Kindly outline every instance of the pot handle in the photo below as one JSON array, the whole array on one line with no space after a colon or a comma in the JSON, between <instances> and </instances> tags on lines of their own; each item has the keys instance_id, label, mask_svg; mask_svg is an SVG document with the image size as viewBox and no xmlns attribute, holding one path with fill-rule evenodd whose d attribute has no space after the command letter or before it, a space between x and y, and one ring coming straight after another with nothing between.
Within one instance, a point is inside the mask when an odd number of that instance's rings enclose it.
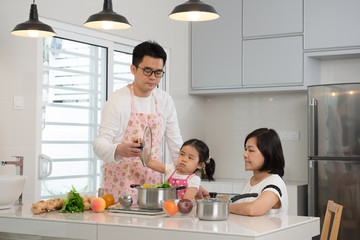
<instances>
[{"instance_id":1,"label":"pot handle","mask_svg":"<svg viewBox=\"0 0 360 240\"><path fill-rule=\"evenodd\" d=\"M181 187L176 187L177 192L179 190L187 189L186 188L186 186L179 186Z\"/></svg>"},{"instance_id":2,"label":"pot handle","mask_svg":"<svg viewBox=\"0 0 360 240\"><path fill-rule=\"evenodd\" d=\"M210 198L216 198L217 194L216 192L209 192Z\"/></svg>"},{"instance_id":3,"label":"pot handle","mask_svg":"<svg viewBox=\"0 0 360 240\"><path fill-rule=\"evenodd\" d=\"M140 184L132 184L131 183L130 188L135 188L140 187Z\"/></svg>"}]
</instances>

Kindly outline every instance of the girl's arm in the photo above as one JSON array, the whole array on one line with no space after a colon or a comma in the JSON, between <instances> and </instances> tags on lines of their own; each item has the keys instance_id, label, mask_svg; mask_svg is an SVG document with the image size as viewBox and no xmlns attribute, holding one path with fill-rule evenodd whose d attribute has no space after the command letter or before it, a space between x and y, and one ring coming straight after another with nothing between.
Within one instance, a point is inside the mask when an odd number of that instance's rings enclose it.
<instances>
[{"instance_id":1,"label":"girl's arm","mask_svg":"<svg viewBox=\"0 0 360 240\"><path fill-rule=\"evenodd\" d=\"M188 187L185 192L183 196L183 199L187 199L192 200L194 199L198 191L199 190L195 187Z\"/></svg>"},{"instance_id":2,"label":"girl's arm","mask_svg":"<svg viewBox=\"0 0 360 240\"><path fill-rule=\"evenodd\" d=\"M148 167L158 172L163 173L165 172L165 164L152 159L148 162L147 167Z\"/></svg>"},{"instance_id":3,"label":"girl's arm","mask_svg":"<svg viewBox=\"0 0 360 240\"><path fill-rule=\"evenodd\" d=\"M199 176L193 174L193 175L189 177L187 181L188 181L188 186L183 196L183 199L186 199L193 200L200 189L201 180Z\"/></svg>"},{"instance_id":4,"label":"girl's arm","mask_svg":"<svg viewBox=\"0 0 360 240\"><path fill-rule=\"evenodd\" d=\"M165 164L152 159L151 158L147 164L147 168L148 167L158 172L163 173L165 172ZM141 153L140 156L140 158L143 162L143 157ZM152 157L150 156L146 153L144 154L146 154L146 158ZM134 140L132 141L136 141L138 140ZM141 140L140 141L141 143Z\"/></svg>"},{"instance_id":5,"label":"girl's arm","mask_svg":"<svg viewBox=\"0 0 360 240\"><path fill-rule=\"evenodd\" d=\"M273 208L280 208L281 206L281 202L279 198L274 192L270 191L264 191L257 199L252 202L236 203L232 203L229 207L229 211L232 213L243 215L252 216L258 216L263 215L268 211Z\"/></svg>"}]
</instances>

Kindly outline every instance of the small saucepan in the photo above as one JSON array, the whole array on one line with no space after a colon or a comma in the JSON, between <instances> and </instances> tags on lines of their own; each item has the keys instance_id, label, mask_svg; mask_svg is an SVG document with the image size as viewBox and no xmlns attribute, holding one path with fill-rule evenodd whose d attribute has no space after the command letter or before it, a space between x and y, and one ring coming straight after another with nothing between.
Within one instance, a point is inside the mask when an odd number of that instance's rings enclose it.
<instances>
[{"instance_id":1,"label":"small saucepan","mask_svg":"<svg viewBox=\"0 0 360 240\"><path fill-rule=\"evenodd\" d=\"M180 187L162 188L144 188L142 187L138 184L131 184L130 187L132 188L136 188L138 192L137 197L137 203L140 208L147 209L162 209L161 203L162 201L166 201L172 199L177 199L177 194L178 190L181 190L187 188L184 186Z\"/></svg>"},{"instance_id":2,"label":"small saucepan","mask_svg":"<svg viewBox=\"0 0 360 240\"><path fill-rule=\"evenodd\" d=\"M196 216L201 220L208 220L217 221L226 220L229 216L229 203L234 202L239 199L249 197L257 197L256 193L238 195L234 197L230 200L226 200L218 198L216 198L217 193L211 192L210 193L210 198L203 199L197 200Z\"/></svg>"},{"instance_id":3,"label":"small saucepan","mask_svg":"<svg viewBox=\"0 0 360 240\"><path fill-rule=\"evenodd\" d=\"M230 200L226 200L217 198L206 198L208 199L203 199L197 200L196 217L197 217L201 220L208 220L217 221L226 220L229 216L229 206Z\"/></svg>"}]
</instances>

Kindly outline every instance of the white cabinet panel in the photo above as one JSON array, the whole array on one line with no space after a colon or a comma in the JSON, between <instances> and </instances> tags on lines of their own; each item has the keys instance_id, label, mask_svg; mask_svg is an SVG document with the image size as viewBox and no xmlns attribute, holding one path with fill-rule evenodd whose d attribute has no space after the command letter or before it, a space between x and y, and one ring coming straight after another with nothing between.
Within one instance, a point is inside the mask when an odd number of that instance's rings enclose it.
<instances>
[{"instance_id":1,"label":"white cabinet panel","mask_svg":"<svg viewBox=\"0 0 360 240\"><path fill-rule=\"evenodd\" d=\"M299 33L303 32L303 0L298 0L243 0L243 36L247 37L282 34L295 33Z\"/></svg>"},{"instance_id":2,"label":"white cabinet panel","mask_svg":"<svg viewBox=\"0 0 360 240\"><path fill-rule=\"evenodd\" d=\"M360 46L360 32L358 28L360 21L360 16L359 12L360 6L360 0L305 0L304 4L305 34L304 32L305 40L305 49L342 47L355 46Z\"/></svg>"},{"instance_id":3,"label":"white cabinet panel","mask_svg":"<svg viewBox=\"0 0 360 240\"><path fill-rule=\"evenodd\" d=\"M292 85L303 85L303 65L302 61L303 57L302 52L302 36L293 36L289 37L273 38L248 40L244 41L244 58L243 62L244 64L243 71L244 77L243 81L245 87L283 86Z\"/></svg>"},{"instance_id":4,"label":"white cabinet panel","mask_svg":"<svg viewBox=\"0 0 360 240\"><path fill-rule=\"evenodd\" d=\"M241 0L227 0L225 5L224 1L212 0L207 0L206 3L212 5L217 10L221 17L217 20L205 22L195 22L191 24L191 43L192 63L191 90L201 89L228 88L241 85L241 81L242 29Z\"/></svg>"}]
</instances>

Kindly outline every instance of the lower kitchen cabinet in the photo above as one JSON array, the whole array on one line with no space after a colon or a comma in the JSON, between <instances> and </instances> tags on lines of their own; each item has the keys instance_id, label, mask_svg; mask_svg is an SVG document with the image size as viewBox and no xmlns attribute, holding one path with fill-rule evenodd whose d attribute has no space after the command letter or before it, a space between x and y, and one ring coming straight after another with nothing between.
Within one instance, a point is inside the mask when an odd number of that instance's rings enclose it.
<instances>
[{"instance_id":1,"label":"lower kitchen cabinet","mask_svg":"<svg viewBox=\"0 0 360 240\"><path fill-rule=\"evenodd\" d=\"M301 182L285 182L287 187L288 194L289 200L289 205L288 214L290 215L307 216L307 183ZM211 192L215 192L221 195L226 194L233 195L240 194L242 190L246 180L236 180L224 179L220 179L215 182L202 181L201 184L207 191Z\"/></svg>"}]
</instances>

